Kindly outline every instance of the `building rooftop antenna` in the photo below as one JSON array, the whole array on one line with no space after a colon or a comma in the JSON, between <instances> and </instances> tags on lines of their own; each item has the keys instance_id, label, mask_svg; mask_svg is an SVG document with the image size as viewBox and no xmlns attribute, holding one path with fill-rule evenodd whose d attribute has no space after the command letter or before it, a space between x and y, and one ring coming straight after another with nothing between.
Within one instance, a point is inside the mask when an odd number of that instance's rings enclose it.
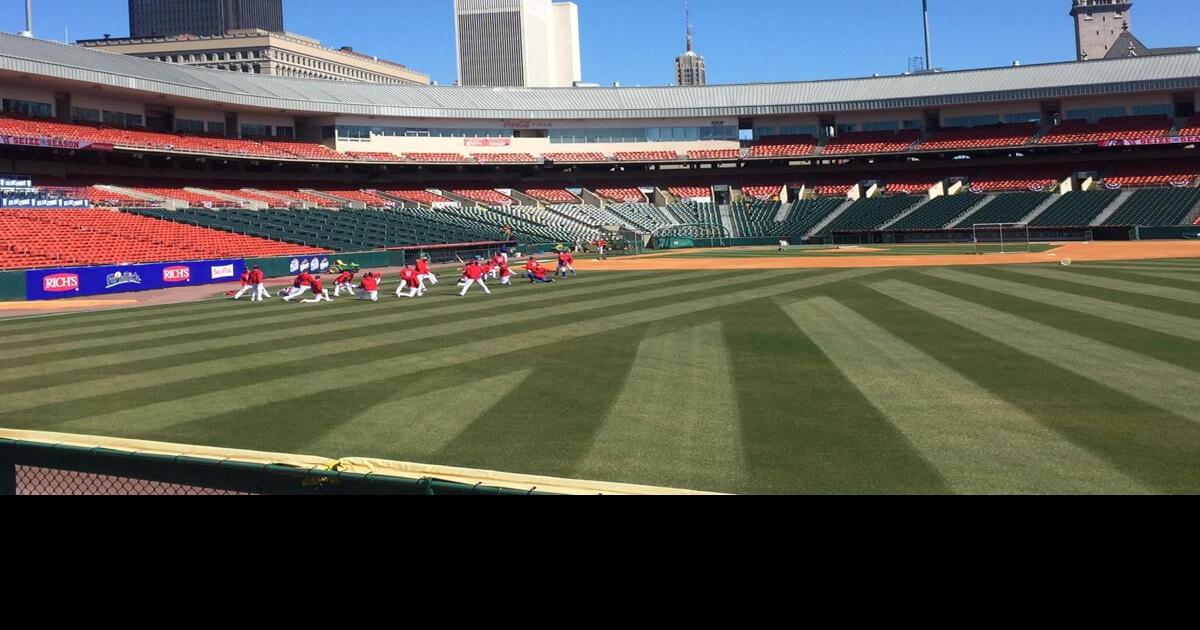
<instances>
[{"instance_id":1,"label":"building rooftop antenna","mask_svg":"<svg viewBox=\"0 0 1200 630\"><path fill-rule=\"evenodd\" d=\"M33 38L32 6L32 0L26 0L25 4L26 26L25 30L19 33L18 36L29 38Z\"/></svg>"},{"instance_id":2,"label":"building rooftop antenna","mask_svg":"<svg viewBox=\"0 0 1200 630\"><path fill-rule=\"evenodd\" d=\"M693 52L693 45L694 29L690 19L690 5L689 0L685 0L685 15L686 37L686 52Z\"/></svg>"}]
</instances>

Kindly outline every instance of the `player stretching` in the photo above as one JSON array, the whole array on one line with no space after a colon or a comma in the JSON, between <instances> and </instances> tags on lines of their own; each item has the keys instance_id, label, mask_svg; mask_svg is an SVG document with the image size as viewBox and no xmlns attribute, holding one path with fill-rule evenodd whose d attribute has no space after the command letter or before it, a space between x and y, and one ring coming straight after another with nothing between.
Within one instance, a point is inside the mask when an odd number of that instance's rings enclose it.
<instances>
[{"instance_id":1,"label":"player stretching","mask_svg":"<svg viewBox=\"0 0 1200 630\"><path fill-rule=\"evenodd\" d=\"M550 283L555 281L546 277L549 269L541 264L538 260L531 258L525 265L527 271L526 276L531 283Z\"/></svg>"},{"instance_id":2,"label":"player stretching","mask_svg":"<svg viewBox=\"0 0 1200 630\"><path fill-rule=\"evenodd\" d=\"M378 302L379 278L375 276L372 272L367 272L362 279L361 283L361 287L364 293L359 299L369 299L373 302Z\"/></svg>"},{"instance_id":3,"label":"player stretching","mask_svg":"<svg viewBox=\"0 0 1200 630\"><path fill-rule=\"evenodd\" d=\"M319 303L323 301L328 302L333 302L332 298L329 296L328 291L323 284L319 275L312 278L310 283L310 287L314 294L314 298L310 300L305 300L301 303Z\"/></svg>"},{"instance_id":4,"label":"player stretching","mask_svg":"<svg viewBox=\"0 0 1200 630\"><path fill-rule=\"evenodd\" d=\"M491 291L485 284L483 269L477 259L469 262L464 270L464 285L460 297L465 296L470 288L477 283L482 289L485 294L491 296Z\"/></svg>"},{"instance_id":5,"label":"player stretching","mask_svg":"<svg viewBox=\"0 0 1200 630\"><path fill-rule=\"evenodd\" d=\"M505 266L506 268L508 263L506 256L496 253L490 260L493 272L492 275L493 278L497 277Z\"/></svg>"},{"instance_id":6,"label":"player stretching","mask_svg":"<svg viewBox=\"0 0 1200 630\"><path fill-rule=\"evenodd\" d=\"M265 286L265 274L258 265L252 269L250 276L251 283L254 287L254 291L252 295L252 301L256 301L261 302L271 297Z\"/></svg>"},{"instance_id":7,"label":"player stretching","mask_svg":"<svg viewBox=\"0 0 1200 630\"><path fill-rule=\"evenodd\" d=\"M430 285L434 286L439 283L438 278L432 272L430 268L430 262L428 257L424 256L418 258L416 265L416 270L423 290L425 283L428 279Z\"/></svg>"},{"instance_id":8,"label":"player stretching","mask_svg":"<svg viewBox=\"0 0 1200 630\"><path fill-rule=\"evenodd\" d=\"M568 251L565 250L558 254L558 266L555 274L565 279L567 275L568 270L572 277L577 277L576 273L573 267L574 260L572 254Z\"/></svg>"},{"instance_id":9,"label":"player stretching","mask_svg":"<svg viewBox=\"0 0 1200 630\"><path fill-rule=\"evenodd\" d=\"M345 270L335 279L335 290L334 297L340 297L343 290L347 291L351 296L355 296L354 288L352 284L355 275L353 271Z\"/></svg>"},{"instance_id":10,"label":"player stretching","mask_svg":"<svg viewBox=\"0 0 1200 630\"><path fill-rule=\"evenodd\" d=\"M511 271L507 262L502 260L498 266L500 278L500 286L511 286Z\"/></svg>"},{"instance_id":11,"label":"player stretching","mask_svg":"<svg viewBox=\"0 0 1200 630\"><path fill-rule=\"evenodd\" d=\"M400 273L400 284L396 293L396 297L407 297L411 298L424 296L424 288L421 282L418 272L410 265L403 268ZM406 295L405 289L409 289Z\"/></svg>"},{"instance_id":12,"label":"player stretching","mask_svg":"<svg viewBox=\"0 0 1200 630\"><path fill-rule=\"evenodd\" d=\"M253 285L250 278L251 272L248 270L244 270L240 276L241 288L236 294L233 299L236 301L240 299L244 294L253 289Z\"/></svg>"},{"instance_id":13,"label":"player stretching","mask_svg":"<svg viewBox=\"0 0 1200 630\"><path fill-rule=\"evenodd\" d=\"M307 272L303 272L296 277L292 290L284 297L284 302L289 302L293 299L299 297L312 288L313 276Z\"/></svg>"}]
</instances>

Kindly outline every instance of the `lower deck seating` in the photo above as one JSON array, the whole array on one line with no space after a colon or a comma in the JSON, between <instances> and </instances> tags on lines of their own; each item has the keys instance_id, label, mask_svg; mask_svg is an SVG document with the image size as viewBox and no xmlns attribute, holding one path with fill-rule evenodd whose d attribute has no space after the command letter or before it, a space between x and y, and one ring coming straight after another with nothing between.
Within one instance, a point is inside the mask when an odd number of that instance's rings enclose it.
<instances>
[{"instance_id":1,"label":"lower deck seating","mask_svg":"<svg viewBox=\"0 0 1200 630\"><path fill-rule=\"evenodd\" d=\"M631 226L646 234L660 228L676 224L669 216L656 206L649 204L641 204L631 203L629 204L612 204L607 209L616 216L621 219L620 223L625 226Z\"/></svg>"},{"instance_id":2,"label":"lower deck seating","mask_svg":"<svg viewBox=\"0 0 1200 630\"><path fill-rule=\"evenodd\" d=\"M890 225L888 230L906 230L939 229L944 227L952 221L966 212L974 205L980 202L983 198L970 194L959 194L939 197L932 200L911 214Z\"/></svg>"},{"instance_id":3,"label":"lower deck seating","mask_svg":"<svg viewBox=\"0 0 1200 630\"><path fill-rule=\"evenodd\" d=\"M1070 192L1063 195L1043 212L1030 222L1030 226L1047 227L1062 227L1085 226L1089 225L1109 206L1119 197L1119 191L1111 191L1105 190L1088 192L1080 191Z\"/></svg>"},{"instance_id":4,"label":"lower deck seating","mask_svg":"<svg viewBox=\"0 0 1200 630\"><path fill-rule=\"evenodd\" d=\"M913 196L895 196L893 197L874 197L857 201L844 212L821 230L818 235L828 235L838 231L869 231L878 229L884 224L893 219L921 201L921 197Z\"/></svg>"},{"instance_id":5,"label":"lower deck seating","mask_svg":"<svg viewBox=\"0 0 1200 630\"><path fill-rule=\"evenodd\" d=\"M595 188L595 193L606 200L627 203L642 203L646 202L646 198L639 188Z\"/></svg>"},{"instance_id":6,"label":"lower deck seating","mask_svg":"<svg viewBox=\"0 0 1200 630\"><path fill-rule=\"evenodd\" d=\"M0 268L11 269L18 268L137 263L312 254L326 251L283 242L176 223L151 217L110 210L0 210L0 220L5 228L0 233ZM147 209L141 212L171 215L175 211Z\"/></svg>"},{"instance_id":7,"label":"lower deck seating","mask_svg":"<svg viewBox=\"0 0 1200 630\"><path fill-rule=\"evenodd\" d=\"M1103 224L1109 226L1175 226L1184 224L1193 209L1200 205L1200 189L1192 188L1151 188L1137 191Z\"/></svg>"},{"instance_id":8,"label":"lower deck seating","mask_svg":"<svg viewBox=\"0 0 1200 630\"><path fill-rule=\"evenodd\" d=\"M567 190L559 188L555 189L527 189L523 192L528 196L536 200L554 204L574 204L579 203L580 199Z\"/></svg>"},{"instance_id":9,"label":"lower deck seating","mask_svg":"<svg viewBox=\"0 0 1200 630\"><path fill-rule=\"evenodd\" d=\"M1019 223L1051 197L1051 193L1035 192L1004 193L962 220L956 227L969 227L974 224L987 223Z\"/></svg>"},{"instance_id":10,"label":"lower deck seating","mask_svg":"<svg viewBox=\"0 0 1200 630\"><path fill-rule=\"evenodd\" d=\"M845 202L845 199L829 198L818 199L795 202L782 222L772 226L770 230L761 236L774 236L798 238L804 236Z\"/></svg>"}]
</instances>

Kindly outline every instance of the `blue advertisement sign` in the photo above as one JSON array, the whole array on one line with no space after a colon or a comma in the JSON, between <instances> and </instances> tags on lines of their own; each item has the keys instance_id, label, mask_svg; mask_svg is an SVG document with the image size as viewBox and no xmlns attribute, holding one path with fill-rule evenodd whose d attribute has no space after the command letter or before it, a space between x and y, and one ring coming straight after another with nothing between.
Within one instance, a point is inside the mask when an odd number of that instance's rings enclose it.
<instances>
[{"instance_id":1,"label":"blue advertisement sign","mask_svg":"<svg viewBox=\"0 0 1200 630\"><path fill-rule=\"evenodd\" d=\"M48 300L152 290L183 286L204 285L237 281L245 268L244 260L238 259L189 262L67 268L30 270L26 272L26 291L28 300Z\"/></svg>"}]
</instances>

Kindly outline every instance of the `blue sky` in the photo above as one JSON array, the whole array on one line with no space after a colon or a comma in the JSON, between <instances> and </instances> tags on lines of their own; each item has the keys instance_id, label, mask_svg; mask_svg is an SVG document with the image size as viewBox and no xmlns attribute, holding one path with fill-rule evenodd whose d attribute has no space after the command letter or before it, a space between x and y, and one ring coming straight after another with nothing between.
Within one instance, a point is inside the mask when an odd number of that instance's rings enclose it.
<instances>
[{"instance_id":1,"label":"blue sky","mask_svg":"<svg viewBox=\"0 0 1200 630\"><path fill-rule=\"evenodd\" d=\"M904 72L909 57L923 54L919 0L691 0L698 52L708 57L710 83L726 83L823 79ZM287 30L321 39L328 46L352 45L359 51L391 59L430 74L435 81L449 85L455 78L452 1L446 0L285 0ZM1015 60L1028 64L1074 59L1074 41L1067 0L931 0L934 63L947 69L1008 65ZM660 85L673 81L673 59L684 47L682 0L575 0L580 8L584 80L601 84ZM39 37L62 40L68 28L71 39L128 35L126 0L35 0L35 31ZM1200 45L1200 0L1136 0L1133 31L1150 47ZM0 0L0 30L14 32L23 29L23 0Z\"/></svg>"}]
</instances>

